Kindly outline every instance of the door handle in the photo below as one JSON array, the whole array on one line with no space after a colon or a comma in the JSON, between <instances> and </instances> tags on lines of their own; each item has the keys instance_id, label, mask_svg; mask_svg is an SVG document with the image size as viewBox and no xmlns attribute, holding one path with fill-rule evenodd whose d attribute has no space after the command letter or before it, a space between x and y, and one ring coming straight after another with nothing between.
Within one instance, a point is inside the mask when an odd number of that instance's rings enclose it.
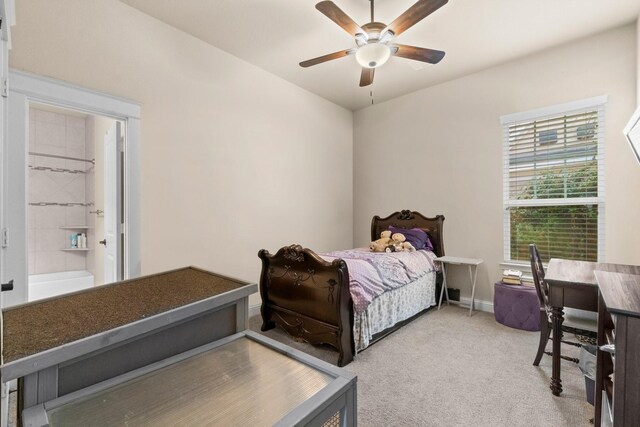
<instances>
[{"instance_id":1,"label":"door handle","mask_svg":"<svg viewBox=\"0 0 640 427\"><path fill-rule=\"evenodd\" d=\"M105 238L104 240L99 241L98 243L105 246L105 247L107 246L107 242Z\"/></svg>"},{"instance_id":2,"label":"door handle","mask_svg":"<svg viewBox=\"0 0 640 427\"><path fill-rule=\"evenodd\" d=\"M1 284L1 290L2 292L7 291L12 291L14 288L14 281L13 279L6 283Z\"/></svg>"}]
</instances>

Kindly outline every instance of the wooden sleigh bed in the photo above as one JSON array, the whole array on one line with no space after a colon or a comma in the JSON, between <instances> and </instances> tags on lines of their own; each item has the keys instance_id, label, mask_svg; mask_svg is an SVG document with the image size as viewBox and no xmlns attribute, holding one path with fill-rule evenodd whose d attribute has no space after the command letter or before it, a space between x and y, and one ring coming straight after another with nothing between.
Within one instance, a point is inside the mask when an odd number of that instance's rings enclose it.
<instances>
[{"instance_id":1,"label":"wooden sleigh bed","mask_svg":"<svg viewBox=\"0 0 640 427\"><path fill-rule=\"evenodd\" d=\"M296 245L282 247L274 256L264 249L258 254L262 261L262 270L260 280L260 292L262 300L261 312L263 321L261 330L265 331L279 326L294 338L313 344L328 344L339 351L338 366L344 366L352 361L356 352L354 341L354 306L349 287L349 273L346 262L341 259L335 259L331 262L326 261L312 250ZM440 215L433 218L426 217L416 211L403 210L382 218L374 215L371 225L371 239L375 240L390 226L407 229L419 228L427 232L436 256L444 256L443 233L444 216ZM397 329L430 308L426 307L419 313L413 315L374 335L369 345ZM441 283L441 273L435 273L437 283Z\"/></svg>"}]
</instances>

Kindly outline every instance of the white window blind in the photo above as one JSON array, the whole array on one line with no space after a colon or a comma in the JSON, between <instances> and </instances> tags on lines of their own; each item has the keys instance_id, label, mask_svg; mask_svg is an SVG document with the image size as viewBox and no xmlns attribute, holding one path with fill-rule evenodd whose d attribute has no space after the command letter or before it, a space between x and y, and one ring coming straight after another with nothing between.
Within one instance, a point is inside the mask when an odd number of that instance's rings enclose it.
<instances>
[{"instance_id":1,"label":"white window blind","mask_svg":"<svg viewBox=\"0 0 640 427\"><path fill-rule=\"evenodd\" d=\"M506 261L529 261L528 244L536 243L544 261L554 257L590 261L597 261L603 259L604 237L604 112L606 97L599 97L591 99L503 117L504 147L503 171L504 187L504 255Z\"/></svg>"}]
</instances>

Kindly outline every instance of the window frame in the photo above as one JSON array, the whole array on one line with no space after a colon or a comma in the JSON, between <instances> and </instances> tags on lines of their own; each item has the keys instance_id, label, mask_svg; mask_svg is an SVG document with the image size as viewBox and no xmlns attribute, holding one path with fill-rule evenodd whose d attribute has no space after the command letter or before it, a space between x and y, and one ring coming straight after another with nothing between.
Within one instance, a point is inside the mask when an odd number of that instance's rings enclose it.
<instances>
[{"instance_id":1,"label":"window frame","mask_svg":"<svg viewBox=\"0 0 640 427\"><path fill-rule=\"evenodd\" d=\"M599 263L604 260L605 246L605 163L604 138L606 114L606 104L609 96L604 95L517 113L500 116L500 120L503 133L503 160L502 164L503 180L503 266L507 268L525 266L525 261L511 259L511 223L510 208L516 207L558 206L577 205L597 205L598 209L597 234L597 259ZM594 197L519 200L510 198L509 171L509 127L519 122L544 120L593 109L598 110L598 122L601 128L597 136L597 145L598 195Z\"/></svg>"}]
</instances>

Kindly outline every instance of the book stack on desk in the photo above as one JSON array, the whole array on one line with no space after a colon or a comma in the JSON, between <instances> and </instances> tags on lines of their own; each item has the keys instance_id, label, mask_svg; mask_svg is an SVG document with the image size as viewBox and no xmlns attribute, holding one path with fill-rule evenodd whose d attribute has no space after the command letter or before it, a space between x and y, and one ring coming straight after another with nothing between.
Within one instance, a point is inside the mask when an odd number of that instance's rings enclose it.
<instances>
[{"instance_id":1,"label":"book stack on desk","mask_svg":"<svg viewBox=\"0 0 640 427\"><path fill-rule=\"evenodd\" d=\"M522 285L522 272L517 270L512 270L508 269L503 271L502 283L513 285Z\"/></svg>"}]
</instances>

